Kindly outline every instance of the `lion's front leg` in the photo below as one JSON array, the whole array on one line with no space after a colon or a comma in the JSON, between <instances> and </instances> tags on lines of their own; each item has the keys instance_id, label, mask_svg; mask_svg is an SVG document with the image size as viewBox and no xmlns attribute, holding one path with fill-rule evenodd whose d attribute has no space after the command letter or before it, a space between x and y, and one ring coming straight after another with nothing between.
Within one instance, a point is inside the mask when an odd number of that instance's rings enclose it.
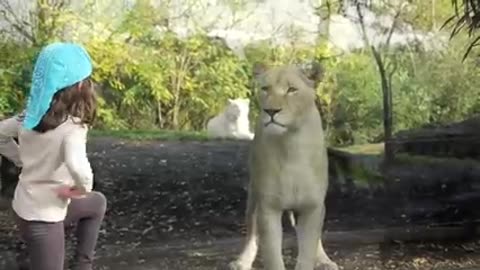
<instances>
[{"instance_id":1,"label":"lion's front leg","mask_svg":"<svg viewBox=\"0 0 480 270\"><path fill-rule=\"evenodd\" d=\"M237 259L229 264L230 270L250 270L256 257L258 250L258 237L257 224L256 215L257 217L255 200L251 194L251 191L249 190L247 199L246 220L246 241L242 251Z\"/></svg>"},{"instance_id":2,"label":"lion's front leg","mask_svg":"<svg viewBox=\"0 0 480 270\"><path fill-rule=\"evenodd\" d=\"M337 270L339 269L337 264L330 259L324 250L322 237L320 236L318 241L318 245L316 254L316 258L315 269L320 270ZM323 228L325 217L325 206L322 207L322 212L320 217L321 219L321 223L320 230L322 236L323 234Z\"/></svg>"},{"instance_id":3,"label":"lion's front leg","mask_svg":"<svg viewBox=\"0 0 480 270\"><path fill-rule=\"evenodd\" d=\"M282 225L281 221L282 213L281 209L272 209L265 205L259 205L257 209L257 217L260 248L260 252L262 256L265 270L285 270L285 267L282 255Z\"/></svg>"},{"instance_id":4,"label":"lion's front leg","mask_svg":"<svg viewBox=\"0 0 480 270\"><path fill-rule=\"evenodd\" d=\"M320 238L318 241L318 245L316 258L315 269L318 270L337 270L339 269L337 264L330 259L327 255L323 247L322 239Z\"/></svg>"},{"instance_id":5,"label":"lion's front leg","mask_svg":"<svg viewBox=\"0 0 480 270\"><path fill-rule=\"evenodd\" d=\"M296 265L295 270L313 270L315 265L318 241L321 235L321 208L317 207L317 208L304 209L299 211L298 222L296 227L298 246L298 253Z\"/></svg>"}]
</instances>

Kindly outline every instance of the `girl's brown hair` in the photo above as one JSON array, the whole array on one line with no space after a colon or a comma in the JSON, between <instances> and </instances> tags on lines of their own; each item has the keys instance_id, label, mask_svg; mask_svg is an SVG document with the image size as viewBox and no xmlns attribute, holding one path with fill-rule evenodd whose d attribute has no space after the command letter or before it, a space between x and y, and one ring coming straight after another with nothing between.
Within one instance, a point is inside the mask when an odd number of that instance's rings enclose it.
<instances>
[{"instance_id":1,"label":"girl's brown hair","mask_svg":"<svg viewBox=\"0 0 480 270\"><path fill-rule=\"evenodd\" d=\"M38 125L33 130L44 133L45 132L56 128L67 120L69 116L80 118L80 124L84 124L91 125L95 119L96 113L96 95L93 86L93 81L89 78L87 78L82 81L58 91L53 97L50 107Z\"/></svg>"}]
</instances>

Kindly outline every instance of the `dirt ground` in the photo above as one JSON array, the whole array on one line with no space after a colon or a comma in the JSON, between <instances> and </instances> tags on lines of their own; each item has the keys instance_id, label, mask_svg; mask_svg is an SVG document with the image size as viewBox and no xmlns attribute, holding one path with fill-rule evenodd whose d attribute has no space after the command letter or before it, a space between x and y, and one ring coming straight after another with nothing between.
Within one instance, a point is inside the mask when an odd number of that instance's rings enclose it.
<instances>
[{"instance_id":1,"label":"dirt ground","mask_svg":"<svg viewBox=\"0 0 480 270\"><path fill-rule=\"evenodd\" d=\"M147 142L137 143L108 138L94 138L88 148L97 179L97 188L107 196L109 203L107 214L98 247L98 269L135 270L170 269L175 270L202 269L222 269L239 252L244 231L243 220L246 194L245 189L247 178L246 157L248 149L245 142L220 141L202 142ZM360 269L480 269L480 242L474 239L455 243L435 243L354 245L327 243L327 251L343 270ZM377 208L370 205L361 206L363 202L353 203L347 199L336 198L327 214L326 230L331 231L346 231L360 228L374 228L392 218L381 212L374 213ZM7 212L0 212L0 269L14 269L15 228ZM295 253L294 245L289 244L285 250L286 263L292 269ZM291 242L291 229L287 229L287 238ZM256 262L256 269L261 269L261 259Z\"/></svg>"}]
</instances>

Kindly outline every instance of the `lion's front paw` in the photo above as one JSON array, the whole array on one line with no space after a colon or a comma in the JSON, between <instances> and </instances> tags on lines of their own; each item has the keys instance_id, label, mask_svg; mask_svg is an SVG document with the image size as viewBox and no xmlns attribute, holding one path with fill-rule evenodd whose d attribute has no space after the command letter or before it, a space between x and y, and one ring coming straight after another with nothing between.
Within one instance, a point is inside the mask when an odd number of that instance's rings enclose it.
<instances>
[{"instance_id":1,"label":"lion's front paw","mask_svg":"<svg viewBox=\"0 0 480 270\"><path fill-rule=\"evenodd\" d=\"M234 261L230 263L229 262L228 269L229 270L251 270L251 267L247 266L243 264L238 261Z\"/></svg>"},{"instance_id":2,"label":"lion's front paw","mask_svg":"<svg viewBox=\"0 0 480 270\"><path fill-rule=\"evenodd\" d=\"M315 270L339 270L339 269L338 265L335 262L331 261L327 261L329 262L317 262L316 267L315 265Z\"/></svg>"}]
</instances>

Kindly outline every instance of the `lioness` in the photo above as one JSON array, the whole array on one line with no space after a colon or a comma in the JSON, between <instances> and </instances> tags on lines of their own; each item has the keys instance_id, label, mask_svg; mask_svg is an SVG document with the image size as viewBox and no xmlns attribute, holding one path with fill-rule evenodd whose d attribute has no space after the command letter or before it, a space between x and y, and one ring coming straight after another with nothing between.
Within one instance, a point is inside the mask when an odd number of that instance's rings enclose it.
<instances>
[{"instance_id":1,"label":"lioness","mask_svg":"<svg viewBox=\"0 0 480 270\"><path fill-rule=\"evenodd\" d=\"M250 100L246 98L238 98L236 99L229 99L226 107L223 112L209 120L207 124L207 134L213 138L228 138L248 140L253 140L254 134L250 132L249 121L249 110Z\"/></svg>"},{"instance_id":2,"label":"lioness","mask_svg":"<svg viewBox=\"0 0 480 270\"><path fill-rule=\"evenodd\" d=\"M249 161L250 178L246 214L247 236L244 248L237 260L231 263L229 268L236 270L250 270L257 254L257 241L258 241L266 270L285 270L282 255L282 230L281 217L284 211L297 214L298 218L296 226L298 242L298 255L295 270L310 270L314 269L337 270L337 266L326 254L323 248L321 236L325 213L324 201L328 186L327 154L320 115L315 103L315 87L322 77L323 72L319 64L315 64L309 69L302 69L295 66L286 66L269 69L257 65L254 73L259 90L258 98L261 111L256 126L254 139L251 145Z\"/></svg>"}]
</instances>

